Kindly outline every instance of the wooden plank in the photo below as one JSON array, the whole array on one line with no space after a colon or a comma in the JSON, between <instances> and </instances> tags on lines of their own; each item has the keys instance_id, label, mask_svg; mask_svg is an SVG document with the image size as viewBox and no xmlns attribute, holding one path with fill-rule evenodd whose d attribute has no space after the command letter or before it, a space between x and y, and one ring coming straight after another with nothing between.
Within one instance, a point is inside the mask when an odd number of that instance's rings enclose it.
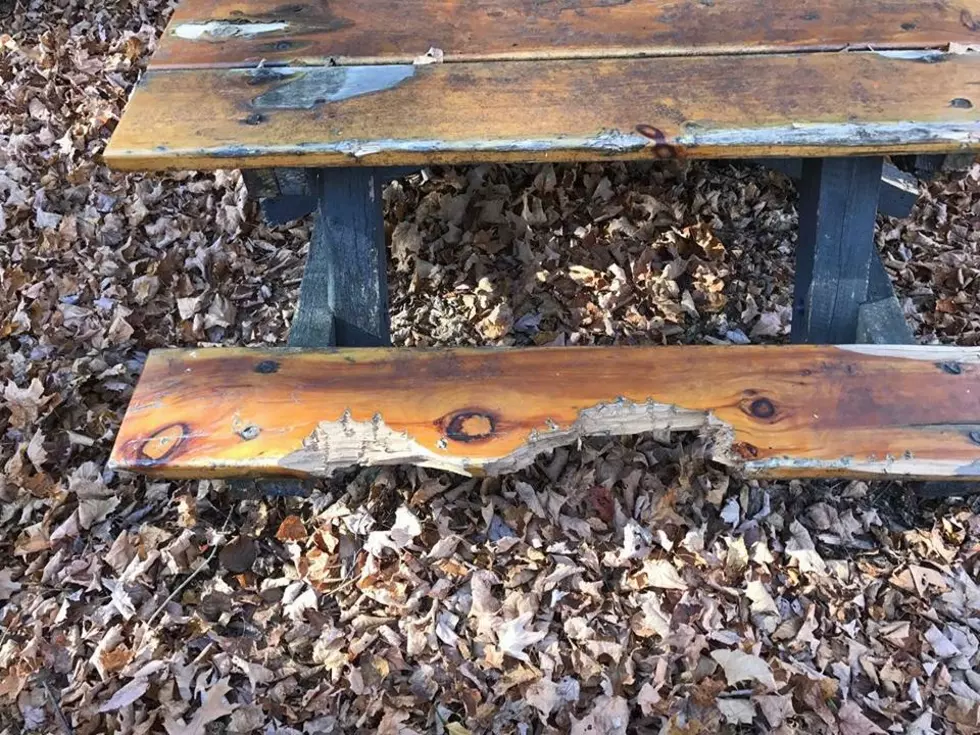
<instances>
[{"instance_id":1,"label":"wooden plank","mask_svg":"<svg viewBox=\"0 0 980 735\"><path fill-rule=\"evenodd\" d=\"M866 300L858 309L856 341L860 343L889 345L914 344L915 340L911 327L906 319L901 306L894 292L890 278L884 267L879 254L875 248L871 264Z\"/></svg>"},{"instance_id":2,"label":"wooden plank","mask_svg":"<svg viewBox=\"0 0 980 735\"><path fill-rule=\"evenodd\" d=\"M476 60L751 52L808 49L939 47L950 42L977 43L980 20L980 0L941 3L930 0L532 0L344 0L287 2L283 0L183 0L177 7L153 60L153 67L201 67L301 63L409 63L433 47L443 50L446 60Z\"/></svg>"},{"instance_id":3,"label":"wooden plank","mask_svg":"<svg viewBox=\"0 0 980 735\"><path fill-rule=\"evenodd\" d=\"M289 334L289 346L311 348L338 345L348 347L377 347L390 345L385 236L381 187L385 182L384 170L365 168L325 169L318 174L318 213L302 281L300 299Z\"/></svg>"},{"instance_id":4,"label":"wooden plank","mask_svg":"<svg viewBox=\"0 0 980 735\"><path fill-rule=\"evenodd\" d=\"M797 246L792 325L792 341L820 344L844 344L857 341L858 309L867 299L872 260L875 256L874 233L883 160L879 157L831 158L804 161L799 190L799 234Z\"/></svg>"},{"instance_id":5,"label":"wooden plank","mask_svg":"<svg viewBox=\"0 0 980 735\"><path fill-rule=\"evenodd\" d=\"M912 346L797 346L765 347L536 348L508 350L447 350L369 349L316 352L233 349L152 351L117 438L110 461L113 468L174 477L222 477L255 475L320 476L351 465L416 464L470 474L506 472L525 466L538 454L590 434L627 434L660 429L701 431L715 459L752 474L775 476L872 476L975 479L980 475L980 349Z\"/></svg>"},{"instance_id":6,"label":"wooden plank","mask_svg":"<svg viewBox=\"0 0 980 735\"><path fill-rule=\"evenodd\" d=\"M980 55L940 55L923 59L895 58L881 52L590 61L512 62L333 68L150 72L138 86L104 156L115 168L132 169L364 165L415 165L485 161L498 162L660 158L673 156L720 157L847 155L888 152L980 148Z\"/></svg>"}]
</instances>

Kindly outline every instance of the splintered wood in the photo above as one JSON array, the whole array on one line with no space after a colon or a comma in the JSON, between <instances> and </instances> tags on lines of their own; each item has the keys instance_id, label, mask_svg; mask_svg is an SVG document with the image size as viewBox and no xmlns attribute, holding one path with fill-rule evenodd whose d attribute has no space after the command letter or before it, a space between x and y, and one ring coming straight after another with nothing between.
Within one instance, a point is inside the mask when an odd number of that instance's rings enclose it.
<instances>
[{"instance_id":1,"label":"splintered wood","mask_svg":"<svg viewBox=\"0 0 980 735\"><path fill-rule=\"evenodd\" d=\"M862 476L976 479L980 474L980 349L898 346L684 347L638 348L553 348L427 351L370 349L311 352L238 349L162 350L152 352L119 433L110 462L114 468L170 477L323 476L356 465L413 464L467 474L509 473L528 465L537 455L586 436L635 434L650 431L700 431L712 459L757 476Z\"/></svg>"}]
</instances>

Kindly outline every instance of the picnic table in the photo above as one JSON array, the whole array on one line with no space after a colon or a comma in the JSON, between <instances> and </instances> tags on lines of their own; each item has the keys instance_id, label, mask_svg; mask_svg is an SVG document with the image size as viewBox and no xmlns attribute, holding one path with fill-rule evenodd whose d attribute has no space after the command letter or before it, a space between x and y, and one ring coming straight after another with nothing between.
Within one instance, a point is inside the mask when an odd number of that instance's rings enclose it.
<instances>
[{"instance_id":1,"label":"picnic table","mask_svg":"<svg viewBox=\"0 0 980 735\"><path fill-rule=\"evenodd\" d=\"M528 464L536 454L590 434L670 429L703 431L714 458L756 475L837 475L972 478L980 477L980 350L914 344L874 245L875 214L893 183L885 157L980 150L980 0L945 3L921 0L338 0L182 0L103 155L111 166L124 170L240 168L269 218L283 219L316 209L317 221L289 341L290 351L227 349L152 352L117 439L111 462L118 468L174 476L320 476L354 464L413 463L467 473L512 471ZM606 348L415 351L390 349L382 186L405 171L438 164L661 160L677 158L759 158L794 162L799 178L799 238L791 346Z\"/></svg>"}]
</instances>

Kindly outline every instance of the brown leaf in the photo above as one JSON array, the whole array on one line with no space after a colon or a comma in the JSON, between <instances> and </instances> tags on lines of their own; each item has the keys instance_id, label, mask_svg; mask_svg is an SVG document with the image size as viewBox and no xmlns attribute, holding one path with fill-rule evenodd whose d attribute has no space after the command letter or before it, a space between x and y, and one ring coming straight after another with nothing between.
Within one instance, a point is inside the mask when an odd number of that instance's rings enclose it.
<instances>
[{"instance_id":1,"label":"brown leaf","mask_svg":"<svg viewBox=\"0 0 980 735\"><path fill-rule=\"evenodd\" d=\"M884 735L885 731L864 715L859 705L851 700L847 700L841 707L838 713L841 735Z\"/></svg>"},{"instance_id":2,"label":"brown leaf","mask_svg":"<svg viewBox=\"0 0 980 735\"><path fill-rule=\"evenodd\" d=\"M298 542L306 540L308 536L305 526L301 518L295 515L289 515L283 520L278 529L276 535L277 539L284 542Z\"/></svg>"}]
</instances>

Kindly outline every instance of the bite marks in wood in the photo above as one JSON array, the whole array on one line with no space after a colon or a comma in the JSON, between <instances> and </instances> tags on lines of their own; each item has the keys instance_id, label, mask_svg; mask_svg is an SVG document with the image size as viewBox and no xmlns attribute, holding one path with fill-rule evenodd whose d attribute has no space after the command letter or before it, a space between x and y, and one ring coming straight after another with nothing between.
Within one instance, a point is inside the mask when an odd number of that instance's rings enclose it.
<instances>
[{"instance_id":1,"label":"bite marks in wood","mask_svg":"<svg viewBox=\"0 0 980 735\"><path fill-rule=\"evenodd\" d=\"M303 447L281 460L282 468L304 475L328 477L337 471L356 465L366 466L410 464L474 476L494 475L514 472L530 465L538 455L590 436L622 436L654 431L703 431L713 458L725 464L739 465L742 458L731 450L734 434L732 427L705 412L649 400L641 403L619 399L581 410L575 421L563 427L548 418L530 429L524 421L507 427L491 411L462 409L435 422L443 436L431 447L406 432L395 430L386 423L381 414L375 414L370 421L356 421L347 410L339 421L322 421L303 443ZM499 454L493 453L493 445L486 446L481 456L465 452L468 444L493 442L513 446L515 434L519 437L517 446Z\"/></svg>"}]
</instances>

